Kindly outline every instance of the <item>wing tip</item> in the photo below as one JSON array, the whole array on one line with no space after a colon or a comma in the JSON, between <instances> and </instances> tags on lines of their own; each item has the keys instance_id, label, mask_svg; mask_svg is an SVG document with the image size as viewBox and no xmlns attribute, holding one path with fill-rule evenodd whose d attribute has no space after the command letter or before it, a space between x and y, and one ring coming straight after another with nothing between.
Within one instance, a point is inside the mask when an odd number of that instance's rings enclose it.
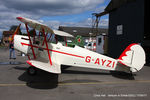
<instances>
[{"instance_id":1,"label":"wing tip","mask_svg":"<svg viewBox=\"0 0 150 100\"><path fill-rule=\"evenodd\" d=\"M28 61L26 61L29 65L33 66L33 65L30 61L29 59Z\"/></svg>"},{"instance_id":2,"label":"wing tip","mask_svg":"<svg viewBox=\"0 0 150 100\"><path fill-rule=\"evenodd\" d=\"M24 19L21 17L16 17L16 19L20 20Z\"/></svg>"}]
</instances>

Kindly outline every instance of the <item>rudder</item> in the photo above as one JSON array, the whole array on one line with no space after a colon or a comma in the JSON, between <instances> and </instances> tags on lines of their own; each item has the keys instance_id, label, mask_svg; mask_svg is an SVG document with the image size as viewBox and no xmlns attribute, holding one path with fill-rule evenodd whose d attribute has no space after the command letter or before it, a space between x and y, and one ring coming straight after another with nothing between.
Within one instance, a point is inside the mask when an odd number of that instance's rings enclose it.
<instances>
[{"instance_id":1,"label":"rudder","mask_svg":"<svg viewBox=\"0 0 150 100\"><path fill-rule=\"evenodd\" d=\"M120 63L129 67L130 67L130 71L135 72L139 71L144 66L145 62L145 52L141 46L137 44L133 43L134 44L130 44L124 51L120 56L118 60L119 60Z\"/></svg>"}]
</instances>

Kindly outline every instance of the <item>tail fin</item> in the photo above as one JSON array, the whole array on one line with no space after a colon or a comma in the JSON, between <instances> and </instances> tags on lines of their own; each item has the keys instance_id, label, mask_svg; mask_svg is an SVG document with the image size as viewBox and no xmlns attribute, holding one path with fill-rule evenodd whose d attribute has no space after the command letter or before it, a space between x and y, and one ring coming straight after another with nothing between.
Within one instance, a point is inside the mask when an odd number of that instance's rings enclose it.
<instances>
[{"instance_id":1,"label":"tail fin","mask_svg":"<svg viewBox=\"0 0 150 100\"><path fill-rule=\"evenodd\" d=\"M135 72L139 71L144 66L145 62L145 52L141 46L137 44L134 43L134 44L129 45L120 56L118 60L119 60L120 63L129 67L130 67L130 71Z\"/></svg>"}]
</instances>

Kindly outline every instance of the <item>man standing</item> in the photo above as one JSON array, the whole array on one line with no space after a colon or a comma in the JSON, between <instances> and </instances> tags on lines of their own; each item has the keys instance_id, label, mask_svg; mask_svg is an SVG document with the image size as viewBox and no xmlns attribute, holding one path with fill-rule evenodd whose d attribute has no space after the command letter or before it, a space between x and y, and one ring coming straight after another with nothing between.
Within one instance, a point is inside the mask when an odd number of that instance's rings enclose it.
<instances>
[{"instance_id":1,"label":"man standing","mask_svg":"<svg viewBox=\"0 0 150 100\"><path fill-rule=\"evenodd\" d=\"M10 41L9 47L10 57L9 55L10 58L8 59L16 59L14 47L14 42L12 41Z\"/></svg>"}]
</instances>

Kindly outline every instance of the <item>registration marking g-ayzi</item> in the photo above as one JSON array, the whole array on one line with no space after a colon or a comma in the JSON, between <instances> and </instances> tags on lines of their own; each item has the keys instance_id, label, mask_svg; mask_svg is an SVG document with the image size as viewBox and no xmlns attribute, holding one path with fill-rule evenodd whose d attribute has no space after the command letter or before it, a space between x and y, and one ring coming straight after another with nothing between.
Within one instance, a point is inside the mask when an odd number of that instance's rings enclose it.
<instances>
[{"instance_id":1,"label":"registration marking g-ayzi","mask_svg":"<svg viewBox=\"0 0 150 100\"><path fill-rule=\"evenodd\" d=\"M101 58L98 58L94 59L90 56L86 56L85 61L87 63L92 63L105 67L115 68L114 67L116 64L116 62L114 61Z\"/></svg>"}]
</instances>

